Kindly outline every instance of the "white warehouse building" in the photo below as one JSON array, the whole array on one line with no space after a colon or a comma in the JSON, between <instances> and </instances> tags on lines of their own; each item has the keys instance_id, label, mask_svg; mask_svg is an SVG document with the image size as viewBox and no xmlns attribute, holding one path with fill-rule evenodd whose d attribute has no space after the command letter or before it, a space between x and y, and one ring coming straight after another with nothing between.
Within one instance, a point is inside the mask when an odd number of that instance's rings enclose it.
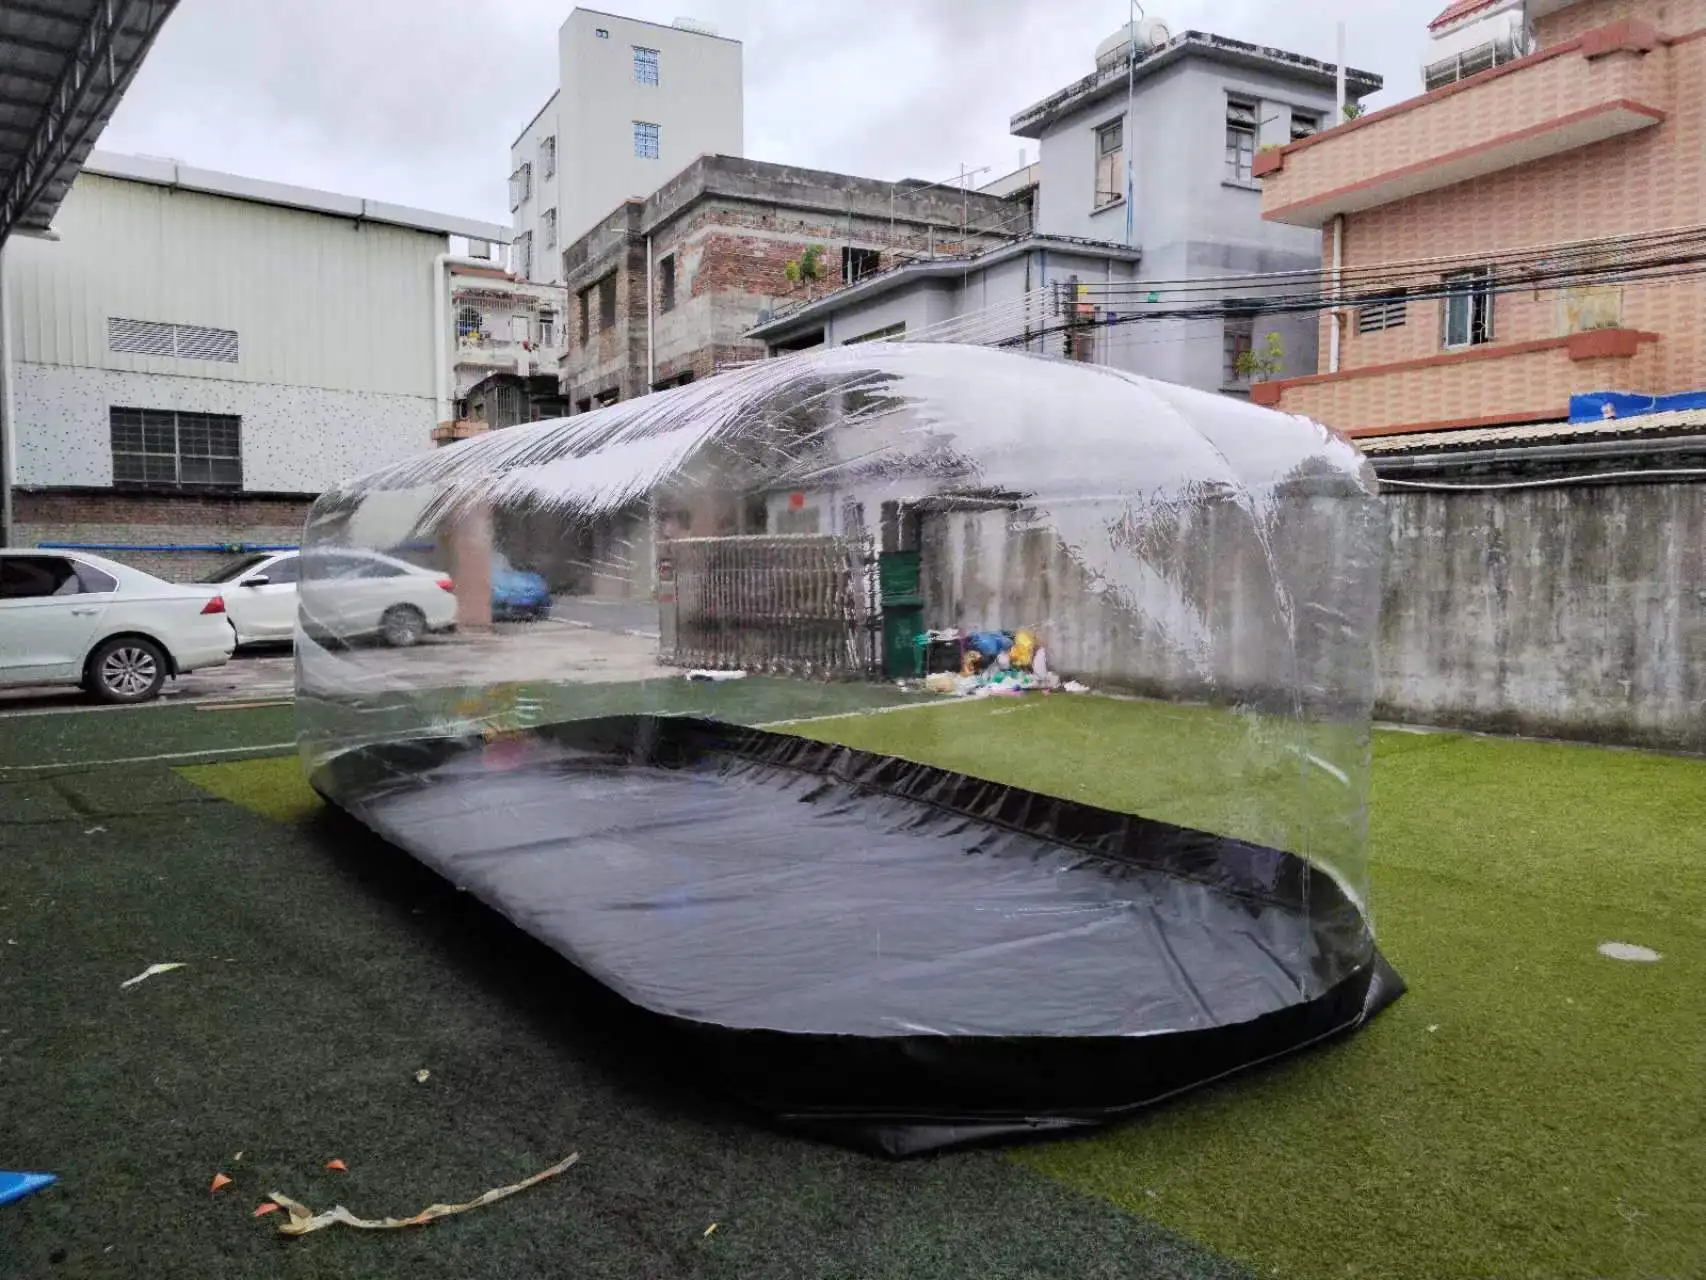
<instances>
[{"instance_id":1,"label":"white warehouse building","mask_svg":"<svg viewBox=\"0 0 1706 1280\"><path fill-rule=\"evenodd\" d=\"M450 393L449 270L469 242L507 242L506 227L188 167L173 162L95 152L75 181L45 238L15 238L5 249L0 334L0 391L12 490L10 544L83 546L174 577L190 576L231 546L296 545L312 498L343 478L428 449Z\"/></svg>"},{"instance_id":2,"label":"white warehouse building","mask_svg":"<svg viewBox=\"0 0 1706 1280\"><path fill-rule=\"evenodd\" d=\"M559 29L559 87L512 144L509 188L515 240L514 265L518 277L553 283L562 280L561 252L628 199L645 199L703 155L744 156L743 73L742 44L690 19L680 18L668 26L576 7Z\"/></svg>"}]
</instances>

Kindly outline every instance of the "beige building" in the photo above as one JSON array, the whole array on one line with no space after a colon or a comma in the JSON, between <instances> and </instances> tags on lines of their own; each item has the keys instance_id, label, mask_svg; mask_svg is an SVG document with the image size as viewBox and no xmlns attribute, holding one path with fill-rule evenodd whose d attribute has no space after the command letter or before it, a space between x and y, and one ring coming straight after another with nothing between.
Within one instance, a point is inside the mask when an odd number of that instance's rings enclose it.
<instances>
[{"instance_id":1,"label":"beige building","mask_svg":"<svg viewBox=\"0 0 1706 1280\"><path fill-rule=\"evenodd\" d=\"M1497 50L1457 49L1450 57L1485 69L1451 80L1440 58L1440 88L1256 156L1266 219L1325 231L1324 276L1341 279L1346 304L1322 320L1322 372L1258 385L1254 397L1361 435L1562 421L1573 396L1610 391L1650 398L1706 388L1706 281L1677 258L1700 252L1678 233L1700 224L1706 193L1706 0L1527 0L1532 33L1493 27ZM1434 35L1443 40L1505 5L1462 0L1435 18Z\"/></svg>"}]
</instances>

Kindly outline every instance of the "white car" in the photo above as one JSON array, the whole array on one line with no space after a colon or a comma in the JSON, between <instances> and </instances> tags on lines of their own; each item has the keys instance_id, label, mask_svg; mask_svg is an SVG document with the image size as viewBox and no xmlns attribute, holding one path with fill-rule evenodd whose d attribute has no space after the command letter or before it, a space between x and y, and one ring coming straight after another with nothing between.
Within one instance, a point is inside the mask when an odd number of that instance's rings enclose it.
<instances>
[{"instance_id":1,"label":"white car","mask_svg":"<svg viewBox=\"0 0 1706 1280\"><path fill-rule=\"evenodd\" d=\"M209 586L174 584L111 560L79 552L36 550L0 550L0 685L75 684L108 703L141 703L157 697L166 679L227 663L237 640L218 589Z\"/></svg>"},{"instance_id":2,"label":"white car","mask_svg":"<svg viewBox=\"0 0 1706 1280\"><path fill-rule=\"evenodd\" d=\"M376 637L395 647L409 646L430 633L453 629L457 616L451 578L390 556L364 550L322 548L310 552L312 618L303 619L341 640ZM301 552L291 551L249 554L220 568L201 581L221 590L239 645L293 640L299 609L299 583L304 565Z\"/></svg>"}]
</instances>

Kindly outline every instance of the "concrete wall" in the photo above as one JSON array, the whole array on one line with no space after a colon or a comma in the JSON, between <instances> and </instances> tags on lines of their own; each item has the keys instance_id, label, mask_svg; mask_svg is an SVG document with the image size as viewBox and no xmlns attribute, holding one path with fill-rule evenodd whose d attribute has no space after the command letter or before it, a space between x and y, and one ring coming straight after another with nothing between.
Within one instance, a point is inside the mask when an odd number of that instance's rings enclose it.
<instances>
[{"instance_id":1,"label":"concrete wall","mask_svg":"<svg viewBox=\"0 0 1706 1280\"><path fill-rule=\"evenodd\" d=\"M1486 493L1403 493L1386 500L1391 544L1380 638L1381 672L1380 714L1396 719L1490 730L1706 750L1706 484L1658 484L1552 488Z\"/></svg>"},{"instance_id":2,"label":"concrete wall","mask_svg":"<svg viewBox=\"0 0 1706 1280\"><path fill-rule=\"evenodd\" d=\"M1398 721L1706 751L1706 484L1567 487L1455 494L1408 492L1386 496L1380 511L1389 545L1378 639L1378 716ZM1089 589L1083 569L1048 530L1021 528L999 513L934 516L923 527L927 625L1037 630L1055 667L1094 684L1174 695L1268 697L1292 683L1268 564L1237 511L1211 506L1197 509L1148 547L1158 578L1113 592ZM1284 550L1280 574L1297 600L1326 599L1324 583L1342 570L1319 514L1298 507L1275 542ZM1327 633L1305 633L1299 648L1306 666L1328 673L1355 658ZM1120 597L1138 604L1142 617L1114 602ZM1193 631L1209 636L1205 645L1185 643Z\"/></svg>"}]
</instances>

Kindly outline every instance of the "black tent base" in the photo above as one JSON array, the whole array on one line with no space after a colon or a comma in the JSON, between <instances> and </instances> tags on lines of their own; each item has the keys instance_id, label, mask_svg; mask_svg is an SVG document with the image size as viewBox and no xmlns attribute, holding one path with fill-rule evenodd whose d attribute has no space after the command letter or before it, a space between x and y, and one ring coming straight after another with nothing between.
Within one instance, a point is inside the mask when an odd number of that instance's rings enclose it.
<instances>
[{"instance_id":1,"label":"black tent base","mask_svg":"<svg viewBox=\"0 0 1706 1280\"><path fill-rule=\"evenodd\" d=\"M554 725L500 741L446 736L355 747L328 758L311 779L325 798L498 911L625 1000L687 1033L703 1066L728 1091L786 1125L890 1156L1079 1131L1353 1029L1402 993L1402 982L1376 951L1361 912L1329 874L1282 850L1066 801L922 765L786 735L685 718L619 717Z\"/></svg>"}]
</instances>

